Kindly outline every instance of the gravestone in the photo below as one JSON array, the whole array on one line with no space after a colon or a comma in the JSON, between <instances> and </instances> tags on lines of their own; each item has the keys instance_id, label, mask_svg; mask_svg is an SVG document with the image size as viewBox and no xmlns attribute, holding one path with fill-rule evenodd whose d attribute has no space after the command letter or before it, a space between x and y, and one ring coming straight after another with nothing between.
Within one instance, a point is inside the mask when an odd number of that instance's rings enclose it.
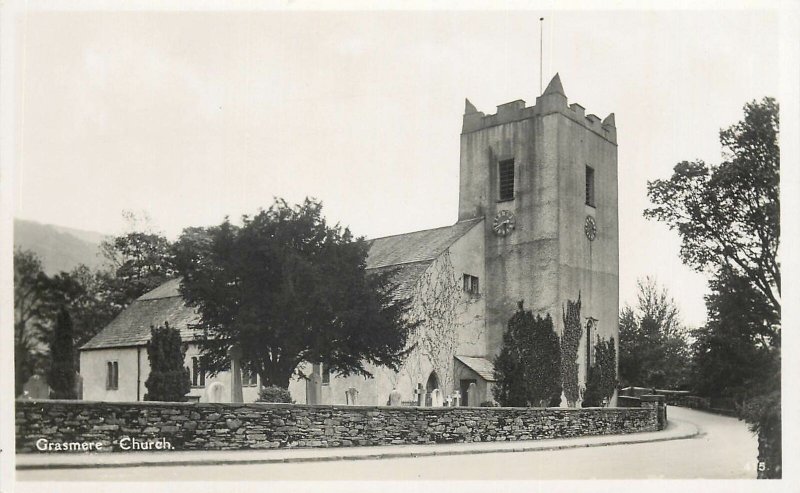
<instances>
[{"instance_id":1,"label":"gravestone","mask_svg":"<svg viewBox=\"0 0 800 493\"><path fill-rule=\"evenodd\" d=\"M426 393L425 389L421 383L418 383L418 387L414 391L416 396L417 406L423 407L425 404L425 399Z\"/></svg>"},{"instance_id":2,"label":"gravestone","mask_svg":"<svg viewBox=\"0 0 800 493\"><path fill-rule=\"evenodd\" d=\"M225 386L220 382L213 382L207 387L206 392L206 402L217 403L224 402Z\"/></svg>"},{"instance_id":3,"label":"gravestone","mask_svg":"<svg viewBox=\"0 0 800 493\"><path fill-rule=\"evenodd\" d=\"M443 405L443 400L442 393L440 389L434 389L431 393L431 407L442 407Z\"/></svg>"},{"instance_id":4,"label":"gravestone","mask_svg":"<svg viewBox=\"0 0 800 493\"><path fill-rule=\"evenodd\" d=\"M453 396L453 406L457 407L461 405L461 395L460 390L455 390Z\"/></svg>"},{"instance_id":5,"label":"gravestone","mask_svg":"<svg viewBox=\"0 0 800 493\"><path fill-rule=\"evenodd\" d=\"M355 387L351 387L345 392L346 396L346 399L347 405L357 405L357 399L358 391Z\"/></svg>"},{"instance_id":6,"label":"gravestone","mask_svg":"<svg viewBox=\"0 0 800 493\"><path fill-rule=\"evenodd\" d=\"M402 395L400 391L396 388L395 388L390 392L389 397L389 406L398 406L402 405Z\"/></svg>"},{"instance_id":7,"label":"gravestone","mask_svg":"<svg viewBox=\"0 0 800 493\"><path fill-rule=\"evenodd\" d=\"M445 404L444 402L445 407L452 407L453 405L453 397L452 395L448 395L445 400Z\"/></svg>"},{"instance_id":8,"label":"gravestone","mask_svg":"<svg viewBox=\"0 0 800 493\"><path fill-rule=\"evenodd\" d=\"M478 402L478 395L477 388L476 384L473 382L469 384L467 392L467 400L466 405L472 407L477 407L479 403Z\"/></svg>"},{"instance_id":9,"label":"gravestone","mask_svg":"<svg viewBox=\"0 0 800 493\"><path fill-rule=\"evenodd\" d=\"M23 393L21 398L31 400L49 399L51 390L44 377L40 375L32 375L23 386Z\"/></svg>"}]
</instances>

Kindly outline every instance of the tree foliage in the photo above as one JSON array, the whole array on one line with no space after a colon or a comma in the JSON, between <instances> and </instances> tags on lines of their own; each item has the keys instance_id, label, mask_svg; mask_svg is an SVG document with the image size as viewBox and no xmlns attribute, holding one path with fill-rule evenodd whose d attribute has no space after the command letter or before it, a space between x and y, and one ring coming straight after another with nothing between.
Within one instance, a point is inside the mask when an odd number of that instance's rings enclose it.
<instances>
[{"instance_id":1,"label":"tree foliage","mask_svg":"<svg viewBox=\"0 0 800 493\"><path fill-rule=\"evenodd\" d=\"M368 244L361 238L353 238L348 228L328 225L322 215L322 204L307 198L303 204L292 207L279 199L268 209L242 218L242 226L236 226L226 219L219 227L185 229L175 248L177 269L182 277L181 292L188 304L197 307L201 317L199 325L206 333L199 341L204 367L213 373L228 369L227 348L237 343L243 351L242 363L245 369L259 374L265 385L277 385L286 388L292 375L302 363L321 363L340 375L358 374L370 377L368 365L386 366L397 371L407 353L406 342L415 325L405 319L409 301L395 297L396 287L390 280L391 273L366 275Z\"/></svg>"},{"instance_id":2,"label":"tree foliage","mask_svg":"<svg viewBox=\"0 0 800 493\"><path fill-rule=\"evenodd\" d=\"M147 230L137 230L113 237L101 243L101 251L112 266L112 275L105 278L110 286L111 297L110 302L121 310L141 295L157 287L175 276L174 262L171 243L162 234Z\"/></svg>"},{"instance_id":3,"label":"tree foliage","mask_svg":"<svg viewBox=\"0 0 800 493\"><path fill-rule=\"evenodd\" d=\"M686 329L681 325L678 307L665 288L661 288L652 277L638 280L637 305L633 308L625 305L620 315L619 336L620 340L619 377L623 386L639 386L669 389L681 389L688 385L690 361L690 355Z\"/></svg>"},{"instance_id":4,"label":"tree foliage","mask_svg":"<svg viewBox=\"0 0 800 493\"><path fill-rule=\"evenodd\" d=\"M761 393L765 384L780 380L780 365L773 360L779 360L777 334L775 330L779 320L762 293L754 288L747 280L737 276L724 275L709 282L711 293L706 297L707 315L707 325L693 332L695 340L692 346L692 383L694 391L702 396L729 398L742 405L745 400Z\"/></svg>"},{"instance_id":5,"label":"tree foliage","mask_svg":"<svg viewBox=\"0 0 800 493\"><path fill-rule=\"evenodd\" d=\"M765 98L760 102L753 101L744 106L744 120L720 132L724 161L718 165L708 165L702 161L682 162L675 166L673 176L667 180L656 180L648 183L648 197L655 206L645 211L645 216L664 222L679 233L682 241L681 256L685 263L698 270L709 269L713 272L723 269L747 279L765 297L774 313L780 313L780 266L777 258L780 230L779 174L779 149L777 140L779 132L779 105L773 98Z\"/></svg>"},{"instance_id":6,"label":"tree foliage","mask_svg":"<svg viewBox=\"0 0 800 493\"><path fill-rule=\"evenodd\" d=\"M506 331L503 336L503 347L494 362L494 375L496 382L493 388L494 398L503 406L511 406L520 407L527 406L544 407L550 405L558 405L561 393L560 354L559 339L553 328L553 323L549 314L544 318L538 315L534 317L530 310L524 310L521 301L517 312L510 318Z\"/></svg>"},{"instance_id":7,"label":"tree foliage","mask_svg":"<svg viewBox=\"0 0 800 493\"><path fill-rule=\"evenodd\" d=\"M179 331L165 322L164 326L151 327L151 337L146 348L150 365L150 373L145 383L147 390L144 397L145 401L156 401L179 402L186 401L186 396L190 390L190 376L188 368L184 367L185 352Z\"/></svg>"},{"instance_id":8,"label":"tree foliage","mask_svg":"<svg viewBox=\"0 0 800 493\"><path fill-rule=\"evenodd\" d=\"M613 395L618 383L617 376L617 370L616 351L614 337L607 340L602 340L598 341L594 348L594 361L588 372L586 388L583 397L582 407L599 407L607 403Z\"/></svg>"},{"instance_id":9,"label":"tree foliage","mask_svg":"<svg viewBox=\"0 0 800 493\"><path fill-rule=\"evenodd\" d=\"M66 308L62 306L58 314L52 341L50 347L51 363L48 375L48 383L51 388L51 397L58 399L77 399L76 388L76 367L74 353L72 320Z\"/></svg>"},{"instance_id":10,"label":"tree foliage","mask_svg":"<svg viewBox=\"0 0 800 493\"><path fill-rule=\"evenodd\" d=\"M42 269L41 261L33 252L14 249L14 343L15 365L15 395L20 395L27 380L39 369L43 371L46 351L46 328L42 321L42 316L46 292L47 278Z\"/></svg>"}]
</instances>

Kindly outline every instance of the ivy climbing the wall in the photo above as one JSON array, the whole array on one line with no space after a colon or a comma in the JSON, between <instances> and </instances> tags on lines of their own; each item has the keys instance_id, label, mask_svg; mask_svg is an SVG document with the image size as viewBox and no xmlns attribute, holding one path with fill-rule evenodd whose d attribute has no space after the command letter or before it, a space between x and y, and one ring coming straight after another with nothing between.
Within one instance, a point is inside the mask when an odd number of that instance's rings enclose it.
<instances>
[{"instance_id":1,"label":"ivy climbing the wall","mask_svg":"<svg viewBox=\"0 0 800 493\"><path fill-rule=\"evenodd\" d=\"M590 367L587 380L586 388L583 399L582 407L598 407L602 406L610 400L618 383L616 369L616 351L614 337L607 340L602 340L598 341L594 348L595 356L594 364Z\"/></svg>"},{"instance_id":2,"label":"ivy climbing the wall","mask_svg":"<svg viewBox=\"0 0 800 493\"><path fill-rule=\"evenodd\" d=\"M582 328L580 320L581 299L580 292L577 301L567 300L566 311L562 306L562 316L564 327L563 334L561 338L561 367L562 383L565 397L569 407L576 407L577 402L580 397L580 390L578 380L578 350L582 333Z\"/></svg>"},{"instance_id":3,"label":"ivy climbing the wall","mask_svg":"<svg viewBox=\"0 0 800 493\"><path fill-rule=\"evenodd\" d=\"M496 382L493 388L493 396L501 406L523 407L528 406L542 407L559 405L561 391L560 352L558 336L554 330L552 319L548 313L544 319L538 315L534 317L531 311L523 309L523 302L520 300L518 310L510 319L503 337L503 348L494 361L494 375Z\"/></svg>"},{"instance_id":4,"label":"ivy climbing the wall","mask_svg":"<svg viewBox=\"0 0 800 493\"><path fill-rule=\"evenodd\" d=\"M415 286L410 318L422 324L408 343L416 349L407 360L405 369L410 379L411 386L415 387L417 383L424 383L428 376L422 372L423 365L421 359L425 359L438 376L441 389L446 395L454 388L453 379L453 360L460 342L460 335L463 326L461 322L463 309L461 303L461 291L449 251L447 251L427 269Z\"/></svg>"}]
</instances>

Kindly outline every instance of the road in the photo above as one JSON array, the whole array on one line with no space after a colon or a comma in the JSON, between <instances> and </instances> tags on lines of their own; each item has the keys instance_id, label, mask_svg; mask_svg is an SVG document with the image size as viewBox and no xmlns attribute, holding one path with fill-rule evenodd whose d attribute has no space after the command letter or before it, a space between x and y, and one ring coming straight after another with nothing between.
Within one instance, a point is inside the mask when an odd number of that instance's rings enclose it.
<instances>
[{"instance_id":1,"label":"road","mask_svg":"<svg viewBox=\"0 0 800 493\"><path fill-rule=\"evenodd\" d=\"M636 444L546 451L348 461L314 462L279 464L171 466L61 470L25 470L17 472L17 479L38 481L78 479L83 480L141 481L202 480L355 480L520 480L543 479L738 479L756 478L757 442L744 423L733 418L670 406L669 418L694 423L702 433L697 438Z\"/></svg>"}]
</instances>

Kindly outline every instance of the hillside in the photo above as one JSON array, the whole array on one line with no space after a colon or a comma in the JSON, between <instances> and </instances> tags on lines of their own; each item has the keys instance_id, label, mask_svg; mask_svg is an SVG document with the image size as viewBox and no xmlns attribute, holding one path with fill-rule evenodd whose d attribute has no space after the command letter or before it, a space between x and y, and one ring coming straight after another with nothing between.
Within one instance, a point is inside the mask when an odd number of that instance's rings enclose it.
<instances>
[{"instance_id":1,"label":"hillside","mask_svg":"<svg viewBox=\"0 0 800 493\"><path fill-rule=\"evenodd\" d=\"M41 259L44 271L49 275L64 271L71 270L80 264L84 264L93 269L100 267L104 262L98 246L105 236L99 233L39 223L26 220L14 219L14 246L35 252Z\"/></svg>"}]
</instances>

